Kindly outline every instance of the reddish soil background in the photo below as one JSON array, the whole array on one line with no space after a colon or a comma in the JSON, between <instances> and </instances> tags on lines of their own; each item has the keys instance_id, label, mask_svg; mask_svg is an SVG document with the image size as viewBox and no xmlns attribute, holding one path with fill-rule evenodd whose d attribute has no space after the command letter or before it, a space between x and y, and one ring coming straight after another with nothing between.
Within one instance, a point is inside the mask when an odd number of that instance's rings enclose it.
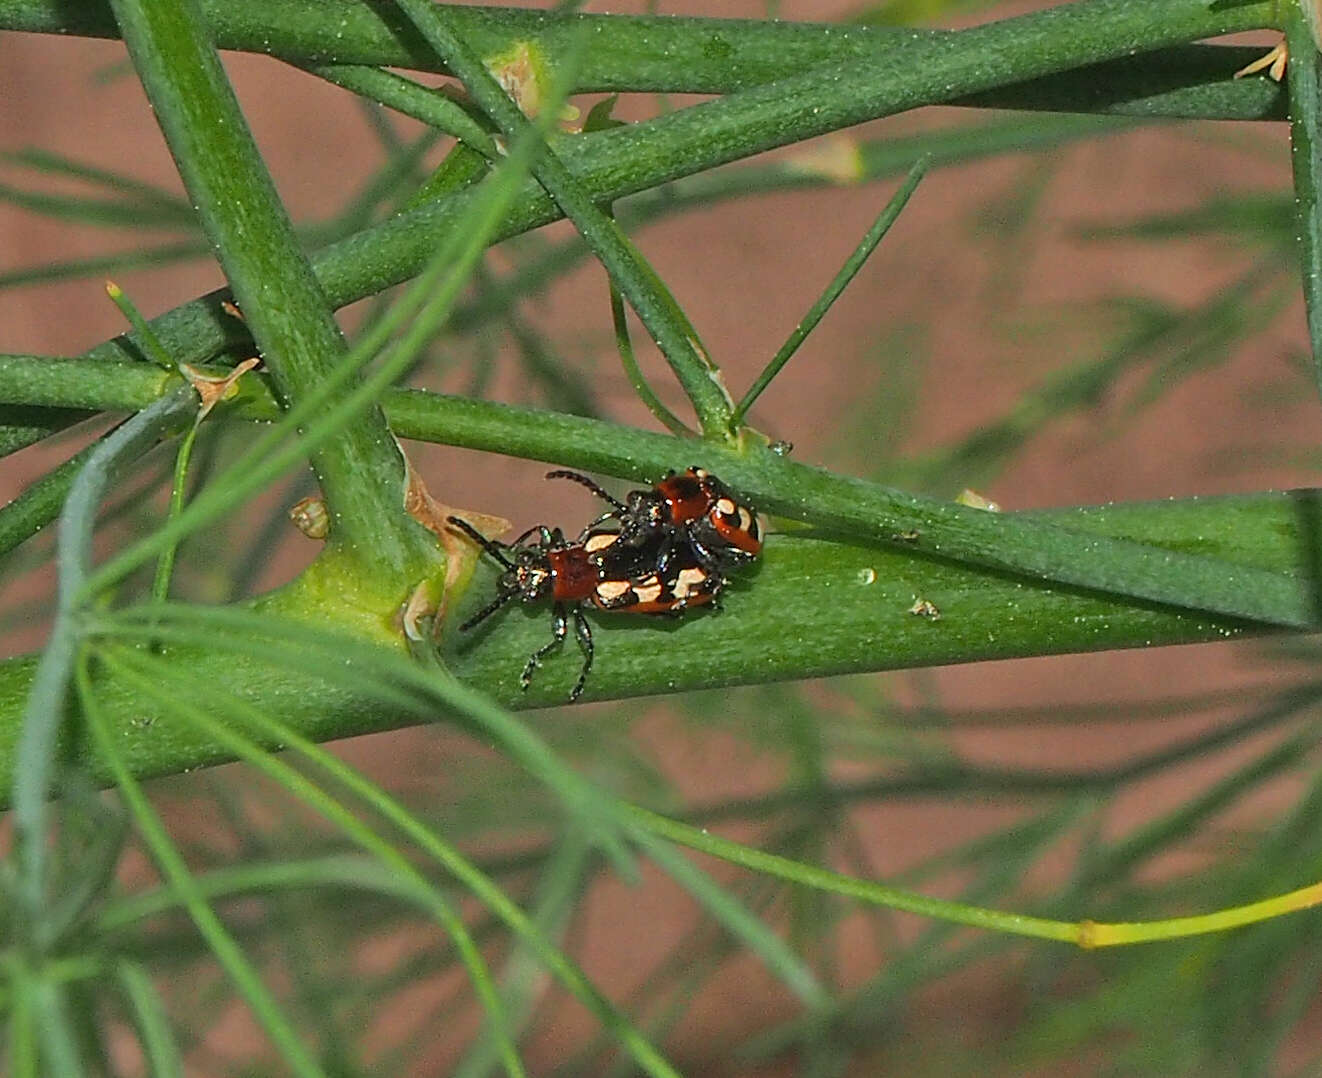
<instances>
[{"instance_id":1,"label":"reddish soil background","mask_svg":"<svg viewBox=\"0 0 1322 1078\"><path fill-rule=\"evenodd\" d=\"M758 426L795 444L795 458L854 472L869 466L870 448L858 439L860 400L885 391L879 355L897 330L923 326L921 380L904 445L914 452L948 443L994 418L1053 371L1099 354L1104 333L1042 331L1041 311L1056 320L1106 295L1151 295L1181 307L1198 303L1242 271L1246 259L1223 244L1087 242L1077 228L1194 206L1217 193L1285 190L1290 181L1286 133L1281 125L1194 125L1128 133L1059 150L1031 226L1010 248L984 230L989 208L1002 207L1034 177L1032 161L1005 158L933 172L863 273L760 403ZM1301 302L1297 301L1228 362L1184 381L1131 421L1110 401L1056 423L982 492L1009 510L1311 485L1321 426L1317 401L1291 363L1307 349ZM766 196L677 217L640 233L639 245L675 293L735 388L748 384L857 241L895 185ZM39 146L177 189L177 179L149 110L131 76L91 83L88 75L121 65L123 49L111 44L7 34L0 39L0 151ZM901 701L929 691L951 708L1124 703L1159 695L1261 684L1273 676L1244 644L1203 646L967 665L894 681ZM324 219L349 196L379 157L374 140L342 94L265 58L228 56L226 63L281 191L297 221ZM603 882L578 927L578 956L611 995L619 999L697 916L675 885L649 875L641 888ZM0 292L4 352L75 354L122 330L121 317L92 279ZM1102 766L1179 740L1216 717L1125 728L999 730L959 739L969 758L1013 765ZM638 703L656 713L641 729L651 757L696 801L767 789L776 767L732 736L705 737L650 702ZM415 458L442 499L507 516L521 527L560 509L535 464L435 447L418 447ZM586 266L524 312L571 356L589 350L617 419L651 427L604 350L609 328L602 272ZM891 875L939 847L1007 822L1012 811L915 803L860 811L855 817L879 877ZM793 1010L754 963L740 960L715 982L680 1034L678 1063L711 1059L710 1050ZM0 204L0 270L112 251L122 239L101 229L73 228ZM426 784L457 739L413 729L346 743L344 754L394 787ZM115 276L146 314L158 313L222 283L216 267L196 263ZM913 1019L939 1027L977 1014L992 1023L1007 1005L992 980L933 994ZM1122 828L1177 802L1211 773L1177 772L1129 790L1115 824ZM554 1061L589 1029L585 1015L566 1004L538 1044L542 1062ZM63 452L39 447L4 461L0 501L7 500ZM931 109L854 132L865 137L907 133L971 116ZM1283 787L1237 809L1238 823L1261 822L1291 796ZM783 3L783 19L833 18L851 9L839 3ZM289 543L269 582L295 573L312 548ZM879 957L860 930L851 980L875 970ZM14 649L33 647L43 630L36 624L12 637ZM730 3L720 14L760 16L761 4ZM1215 774L1249 754L1247 746L1216 759ZM519 400L519 385L502 379L493 395ZM712 13L708 5L667 5L667 13ZM408 759L422 762L417 774L400 774ZM7 582L7 605L24 595Z\"/></svg>"}]
</instances>

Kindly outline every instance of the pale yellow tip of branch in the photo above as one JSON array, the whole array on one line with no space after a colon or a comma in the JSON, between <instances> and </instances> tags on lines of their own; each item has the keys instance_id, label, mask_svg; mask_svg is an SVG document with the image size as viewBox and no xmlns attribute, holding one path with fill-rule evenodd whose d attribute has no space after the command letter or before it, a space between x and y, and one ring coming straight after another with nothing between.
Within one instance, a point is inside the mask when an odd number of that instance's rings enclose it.
<instances>
[{"instance_id":1,"label":"pale yellow tip of branch","mask_svg":"<svg viewBox=\"0 0 1322 1078\"><path fill-rule=\"evenodd\" d=\"M1261 57L1235 72L1233 77L1237 79L1256 73L1264 69L1268 69L1268 76L1279 83L1284 76L1288 61L1288 49L1286 43L1283 39L1278 45Z\"/></svg>"}]
</instances>

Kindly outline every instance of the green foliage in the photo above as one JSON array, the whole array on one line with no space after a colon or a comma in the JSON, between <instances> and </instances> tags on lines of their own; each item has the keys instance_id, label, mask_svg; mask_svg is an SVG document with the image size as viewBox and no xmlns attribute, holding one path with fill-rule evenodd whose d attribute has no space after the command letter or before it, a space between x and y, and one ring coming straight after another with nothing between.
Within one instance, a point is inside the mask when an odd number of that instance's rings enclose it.
<instances>
[{"instance_id":1,"label":"green foliage","mask_svg":"<svg viewBox=\"0 0 1322 1078\"><path fill-rule=\"evenodd\" d=\"M214 255L227 286L148 319L112 288L131 330L76 357L0 354L0 453L62 443L67 455L0 510L5 582L54 566L51 637L41 653L0 661L0 799L10 806L14 849L1 868L0 990L7 1074L756 1073L777 1060L804 1074L1014 1072L1071 1066L1126 1073L1278 1073L1283 1058L1318 1058L1304 1023L1322 964L1314 886L1322 875L1322 787L1313 768L1321 686L1314 673L1322 561L1322 502L1312 489L999 513L950 499L1044 453L1067 427L1111 443L1276 325L1296 291L1296 235L1313 356L1322 355L1317 62L1302 12L1268 0L1083 0L962 30L898 30L894 24L993 7L978 0L869 4L850 25L615 16L350 0L112 0L107 6L0 0L0 28L122 39L188 196L37 146L0 154L0 200L17 211L132 238L119 253L4 269L0 290ZM1226 263L1193 305L1122 289L1062 312L1013 310L987 332L1050 340L1049 359L1006 379L1014 391L972 430L928 438L922 422L933 326L873 326L882 341L826 439L863 477L797 462L749 420L878 243L955 165L1019 155L1011 193L987 200L975 241L993 246L991 306L1010 308L1067 152L1179 117L1275 121L1289 115L1294 191L1213 191L1198 205L1070 226L1091 250L1221 239ZM521 717L564 700L578 662L554 655L525 692L517 674L547 633L544 609L509 609L471 634L454 628L490 599L494 568L437 540L405 506L407 465L396 437L582 468L636 483L700 463L776 520L762 559L730 584L722 611L667 620L594 616L599 654L585 698L606 701L678 692L664 736L708 758L727 740L741 781L704 800L656 752L643 710L626 704ZM765 194L811 199L825 217L857 186L904 178L833 281L804 281L806 318L749 386L736 386L632 237L650 223ZM1253 637L1270 674L1258 689L1187 696L1138 685L1128 705L958 710L944 705L935 665ZM381 161L339 211L312 227L291 222L217 50L261 51L358 97ZM688 928L625 941L627 978L607 984L592 953L593 904L624 887L636 905L669 889L694 913ZM319 555L282 588L258 583L286 524L280 505L310 491L315 476L330 529ZM990 730L1028 738L1057 730L1134 745L1108 762L1000 764L977 748ZM978 826L907 863L878 866L869 831L899 840L913 801L967 810ZM573 344L552 340L527 308L590 257L609 277L598 310L577 312ZM1010 1004L1000 1028L933 1032L920 1018L935 994L973 992L990 977ZM734 1034L695 1041L724 985L751 969L774 1000ZM1233 75L1256 51L1201 40L1268 26L1287 33L1289 87ZM634 429L614 419L613 375L565 357L614 337L629 388L668 433ZM427 723L392 755L385 782L369 778L320 742ZM845 138L841 130L939 103L968 107L942 128ZM662 383L633 350L628 305L674 376ZM215 1030L238 1000L253 1035L218 1055ZM647 92L716 96L628 122ZM255 352L263 360L206 411L197 398ZM572 1041L547 1035L567 1002L592 1029ZM512 383L535 398L496 403L484 391ZM983 119L974 108L1039 109L1032 117ZM389 68L450 75L457 93ZM1157 783L1183 783L1176 798L1144 801ZM560 123L594 91L581 130ZM336 311L366 301L346 338ZM11 600L10 625L35 609Z\"/></svg>"}]
</instances>

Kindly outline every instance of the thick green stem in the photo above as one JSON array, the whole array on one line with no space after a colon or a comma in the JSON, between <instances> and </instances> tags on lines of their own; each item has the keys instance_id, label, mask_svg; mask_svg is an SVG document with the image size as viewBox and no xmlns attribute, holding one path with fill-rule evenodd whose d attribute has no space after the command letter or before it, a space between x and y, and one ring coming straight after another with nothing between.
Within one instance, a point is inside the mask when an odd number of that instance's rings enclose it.
<instances>
[{"instance_id":1,"label":"thick green stem","mask_svg":"<svg viewBox=\"0 0 1322 1078\"><path fill-rule=\"evenodd\" d=\"M575 35L587 28L590 46L573 91L732 93L823 63L862 58L884 67L893 63L888 54L903 41L937 36L943 32L851 25L695 18L578 14L568 17L521 9L444 6L457 33L484 57L506 53L518 43L530 43L549 56L562 55ZM1284 94L1269 79L1233 79L1233 73L1261 53L1252 47L1186 45L1165 50L1160 56L1116 59L1096 68L1053 75L957 98L955 103L977 107L1044 109L1232 119L1284 119ZM204 14L219 48L270 54L297 63L332 62L439 71L436 55L394 7L342 0L204 0ZM117 31L106 7L90 0L74 5L55 0L0 0L0 28L115 38ZM1277 14L1269 3L1250 3L1249 23L1232 29L1277 25ZM1190 41L1228 31L1209 27L1182 39Z\"/></svg>"},{"instance_id":2,"label":"thick green stem","mask_svg":"<svg viewBox=\"0 0 1322 1078\"><path fill-rule=\"evenodd\" d=\"M1291 160L1294 178L1296 226L1303 277L1303 291L1316 380L1322 390L1322 201L1322 83L1319 79L1322 60L1303 15L1296 4L1287 4L1289 11L1286 26L1286 43L1289 49L1288 81L1290 101Z\"/></svg>"},{"instance_id":3,"label":"thick green stem","mask_svg":"<svg viewBox=\"0 0 1322 1078\"><path fill-rule=\"evenodd\" d=\"M99 443L94 443L32 482L16 497L0 509L0 555L7 553L43 528L59 515L78 472Z\"/></svg>"},{"instance_id":4,"label":"thick green stem","mask_svg":"<svg viewBox=\"0 0 1322 1078\"><path fill-rule=\"evenodd\" d=\"M1314 532L1302 532L1295 560L1285 573L1223 563L1216 559L1158 549L1139 542L1118 542L1053 526L1016 514L993 514L884 487L797 464L768 453L745 453L712 445L698 447L672 437L578 417L534 411L416 391L396 391L384 397L394 429L403 435L585 468L648 482L668 468L696 463L715 471L762 510L805 521L872 544L899 545L912 552L956 559L984 567L1209 613L1298 628L1312 624L1314 614L1304 581L1315 560L1317 543ZM253 401L251 415L256 418L271 414L269 402ZM69 366L94 367L94 360L67 360ZM3 370L0 366L0 400L3 396ZM0 532L7 530L0 514Z\"/></svg>"},{"instance_id":5,"label":"thick green stem","mask_svg":"<svg viewBox=\"0 0 1322 1078\"><path fill-rule=\"evenodd\" d=\"M35 355L9 354L0 356L0 399L6 404L32 405L55 409L85 409L95 411L136 411L183 381L179 376L144 362L114 361L91 363Z\"/></svg>"},{"instance_id":6,"label":"thick green stem","mask_svg":"<svg viewBox=\"0 0 1322 1078\"><path fill-rule=\"evenodd\" d=\"M347 348L257 150L198 12L189 0L111 0L130 53L190 195L228 277L234 296L272 374L278 395L286 406L325 381L347 354ZM313 463L332 514L331 541L361 562L381 568L400 587L421 575L430 558L430 542L402 509L403 466L380 411L371 408L314 453Z\"/></svg>"},{"instance_id":7,"label":"thick green stem","mask_svg":"<svg viewBox=\"0 0 1322 1078\"><path fill-rule=\"evenodd\" d=\"M760 567L728 588L724 614L692 616L682 622L593 614L598 655L586 696L599 699L814 676L1017 656L1222 640L1248 632L1242 623L1150 605L1134 605L1079 590L1038 585L1001 574L860 546L778 536L769 541ZM200 629L192 642L171 644L171 656L200 684L216 684L278 714L307 736L319 741L438 719L436 711L391 708L350 681L328 685L283 656L299 646L281 643L282 624L275 619L260 657L219 647L219 637ZM1301 528L1296 500L1280 494L1250 497L1054 511L1043 515L1054 524L1103 536L1139 537L1175 550L1199 550L1226 561L1279 572L1295 564ZM528 654L547 639L548 624L537 610L504 614L481 633L456 634L451 625L489 597L495 580L486 566L449 617L441 648L451 670L507 707L535 707L563 703L579 667L575 655L552 658L526 693L517 679ZM151 713L134 690L108 678L97 690L116 726L133 772L143 777L214 763L227 757L220 747ZM0 787L12 765L14 736L35 660L19 659L0 665ZM142 638L162 632L149 619L159 607L143 607ZM932 602L940 618L911 611L919 598Z\"/></svg>"},{"instance_id":8,"label":"thick green stem","mask_svg":"<svg viewBox=\"0 0 1322 1078\"><path fill-rule=\"evenodd\" d=\"M88 412L72 408L49 409L21 404L0 406L0 457L6 456L43 440L91 416Z\"/></svg>"}]
</instances>

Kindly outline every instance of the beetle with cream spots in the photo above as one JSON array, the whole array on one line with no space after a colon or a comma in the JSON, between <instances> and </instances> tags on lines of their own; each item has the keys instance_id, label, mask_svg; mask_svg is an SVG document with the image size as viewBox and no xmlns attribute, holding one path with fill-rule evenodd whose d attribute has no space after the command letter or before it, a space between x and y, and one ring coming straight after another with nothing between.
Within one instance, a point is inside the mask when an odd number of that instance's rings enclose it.
<instances>
[{"instance_id":1,"label":"beetle with cream spots","mask_svg":"<svg viewBox=\"0 0 1322 1078\"><path fill-rule=\"evenodd\" d=\"M681 473L669 472L651 488L631 491L620 501L587 476L567 469L547 472L547 478L566 478L588 488L611 507L584 528L584 536L609 520L619 521L619 542L636 549L658 544L657 571L664 574L675 551L687 547L699 564L712 573L724 573L757 559L762 548L761 533L756 510L742 503L720 479L695 465Z\"/></svg>"},{"instance_id":2,"label":"beetle with cream spots","mask_svg":"<svg viewBox=\"0 0 1322 1078\"><path fill-rule=\"evenodd\" d=\"M713 603L724 585L724 577L703 567L691 553L681 550L668 557L664 570L657 567L661 537L635 547L621 542L621 532L591 529L574 542L568 542L560 529L539 524L508 544L489 540L464 519L450 515L448 522L463 532L503 567L495 597L458 627L460 632L471 630L514 599L527 604L548 599L552 601L552 639L531 654L519 678L521 687L526 690L543 659L566 640L571 622L584 662L569 697L571 702L580 697L592 666L595 652L591 628L583 612L588 605L607 612L679 616L685 609Z\"/></svg>"}]
</instances>

